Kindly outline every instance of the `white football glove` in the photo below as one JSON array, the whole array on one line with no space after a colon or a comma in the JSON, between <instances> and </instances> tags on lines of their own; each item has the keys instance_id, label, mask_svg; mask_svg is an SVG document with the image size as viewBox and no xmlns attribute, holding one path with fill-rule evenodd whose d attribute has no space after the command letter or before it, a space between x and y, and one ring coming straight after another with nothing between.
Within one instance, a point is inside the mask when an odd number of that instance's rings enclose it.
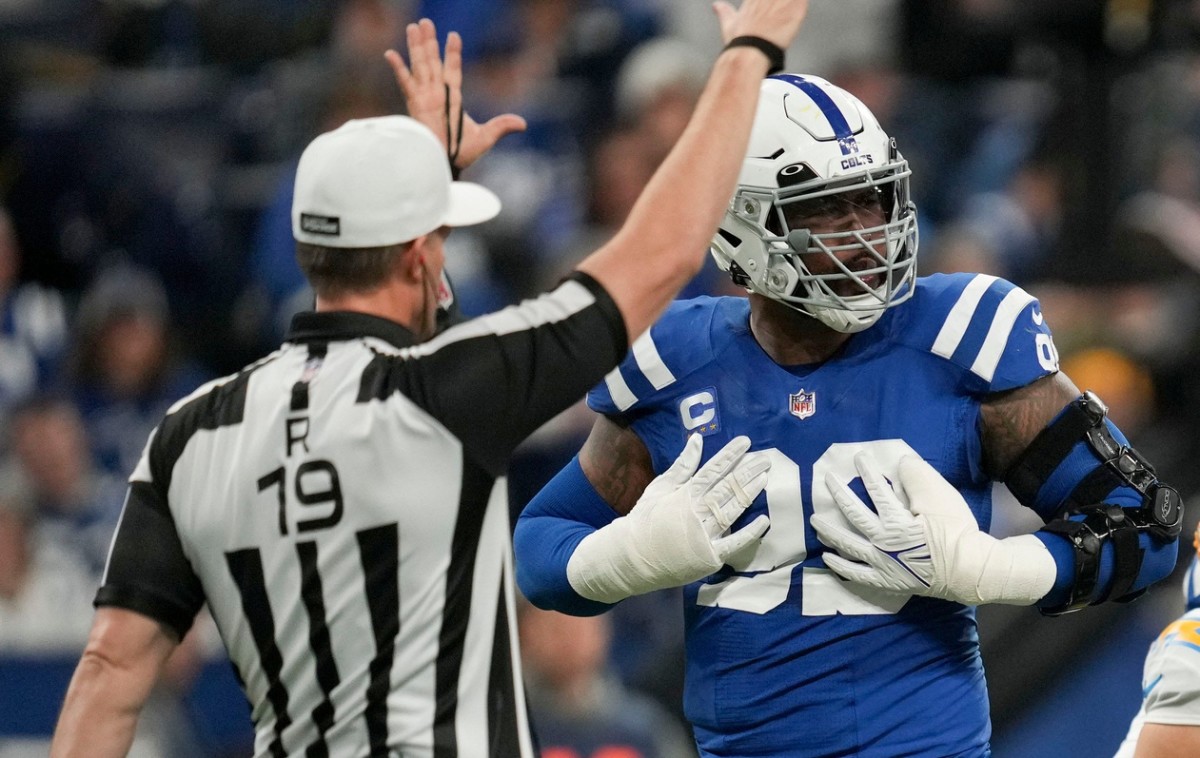
<instances>
[{"instance_id":1,"label":"white football glove","mask_svg":"<svg viewBox=\"0 0 1200 758\"><path fill-rule=\"evenodd\" d=\"M720 569L731 555L760 540L770 525L765 514L730 535L729 528L764 488L770 464L768 456L747 453L751 442L744 435L733 439L696 472L703 450L702 436L693 433L675 463L648 485L632 511L586 537L576 548L567 564L567 577L574 590L584 598L609 603L654 590L680 586L705 577Z\"/></svg>"},{"instance_id":2,"label":"white football glove","mask_svg":"<svg viewBox=\"0 0 1200 758\"><path fill-rule=\"evenodd\" d=\"M944 599L969 605L992 603L1031 605L1046 595L1053 586L1058 568L1044 544L1031 534L999 540L982 531L961 494L921 457L909 454L899 461L896 492L864 452L855 456L855 463L879 515L873 512L845 485L831 475L825 481L842 513L853 527L850 531L826 515L816 514L810 519L822 542L839 550L841 556L828 551L823 555L826 565L844 579L882 589ZM899 499L907 495L908 507Z\"/></svg>"}]
</instances>

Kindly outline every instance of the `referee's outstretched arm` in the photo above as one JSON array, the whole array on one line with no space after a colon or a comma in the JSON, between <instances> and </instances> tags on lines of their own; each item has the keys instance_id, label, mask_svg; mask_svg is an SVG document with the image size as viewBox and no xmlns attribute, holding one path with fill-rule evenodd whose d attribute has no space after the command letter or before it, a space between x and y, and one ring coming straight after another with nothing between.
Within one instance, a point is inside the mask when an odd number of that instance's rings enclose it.
<instances>
[{"instance_id":1,"label":"referee's outstretched arm","mask_svg":"<svg viewBox=\"0 0 1200 758\"><path fill-rule=\"evenodd\" d=\"M684 285L702 268L709 244L733 193L756 111L760 81L778 61L769 59L757 48L735 44L721 53L684 133L650 181L614 238L580 264L579 269L595 277L613 297L624 317L631 342L648 329ZM713 3L720 21L723 40L727 43L737 38L757 37L779 48L778 59L794 37L807 11L807 0L783 0L767 2L746 1L737 11L725 2Z\"/></svg>"},{"instance_id":2,"label":"referee's outstretched arm","mask_svg":"<svg viewBox=\"0 0 1200 758\"><path fill-rule=\"evenodd\" d=\"M596 278L616 302L625 321L630 342L649 328L683 286L702 268L713 233L732 195L744 155L732 149L747 144L758 97L758 83L778 62L806 15L808 0L749 0L736 10L726 2L714 2L725 43L737 38L757 38L779 48L774 61L754 46L740 44L729 47L718 59L684 133L641 194L621 229L609 242L582 261L578 268ZM385 53L408 104L409 115L428 126L445 144L455 171L464 170L505 135L525 128L524 120L513 114L502 114L480 125L463 112L461 96L461 39L453 31L447 37L444 64L433 23L424 20L406 29L411 69L393 49Z\"/></svg>"}]
</instances>

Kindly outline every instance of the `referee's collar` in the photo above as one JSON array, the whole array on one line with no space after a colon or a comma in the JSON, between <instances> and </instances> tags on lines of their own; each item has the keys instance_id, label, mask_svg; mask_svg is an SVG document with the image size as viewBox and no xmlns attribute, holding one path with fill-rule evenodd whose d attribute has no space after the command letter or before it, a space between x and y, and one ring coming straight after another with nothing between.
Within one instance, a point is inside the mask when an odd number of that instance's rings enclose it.
<instances>
[{"instance_id":1,"label":"referee's collar","mask_svg":"<svg viewBox=\"0 0 1200 758\"><path fill-rule=\"evenodd\" d=\"M414 334L397 322L365 313L348 311L326 311L322 312L302 312L293 316L285 341L290 342L335 341L369 337L379 338L401 348L418 344L418 340Z\"/></svg>"}]
</instances>

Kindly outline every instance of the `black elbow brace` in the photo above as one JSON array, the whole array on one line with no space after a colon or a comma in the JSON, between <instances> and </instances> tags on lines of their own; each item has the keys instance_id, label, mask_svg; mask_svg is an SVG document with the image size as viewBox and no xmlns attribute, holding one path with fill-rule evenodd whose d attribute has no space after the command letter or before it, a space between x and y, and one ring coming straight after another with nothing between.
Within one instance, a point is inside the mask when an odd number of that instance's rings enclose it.
<instances>
[{"instance_id":1,"label":"black elbow brace","mask_svg":"<svg viewBox=\"0 0 1200 758\"><path fill-rule=\"evenodd\" d=\"M1143 563L1138 534L1145 532L1164 542L1178 538L1182 527L1182 502L1176 490L1158 480L1152 467L1135 449L1117 442L1105 422L1107 408L1092 392L1086 392L1035 438L1004 477L1009 488L1022 504L1034 504L1041 486L1082 439L1102 463L1082 479L1060 506L1056 519L1048 523L1044 530L1064 536L1075 550L1075 574L1067 602L1055 608L1042 610L1046 615L1059 615L1110 599L1125 603L1142 594L1131 590ZM1095 599L1091 598L1099 579L1101 553L1106 542L1114 544L1114 573L1111 589ZM1136 490L1143 498L1140 507L1123 507L1102 502L1112 490L1124 486Z\"/></svg>"}]
</instances>

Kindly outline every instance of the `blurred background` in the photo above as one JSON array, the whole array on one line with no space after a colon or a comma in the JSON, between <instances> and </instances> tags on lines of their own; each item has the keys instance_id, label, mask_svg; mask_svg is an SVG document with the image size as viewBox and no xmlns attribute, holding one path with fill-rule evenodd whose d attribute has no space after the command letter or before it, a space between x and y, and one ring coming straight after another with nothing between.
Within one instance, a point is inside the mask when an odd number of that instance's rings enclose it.
<instances>
[{"instance_id":1,"label":"blurred background","mask_svg":"<svg viewBox=\"0 0 1200 758\"><path fill-rule=\"evenodd\" d=\"M91 602L130 471L151 431L169 405L206 379L232 372L277 345L291 314L312 304L292 256L289 211L295 162L308 139L351 118L399 112L402 102L381 51L403 45L404 24L425 14L465 38L467 105L477 120L510 110L528 118L529 131L507 139L467 174L501 194L505 209L497 221L451 236L446 263L467 314L480 313L542 290L613 232L681 130L720 44L706 0L0 0L0 758L42 754L90 622ZM971 271L1006 276L1040 298L1069 376L1108 401L1115 421L1186 500L1197 503L1200 390L1200 1L1171 0L813 0L808 23L789 55L789 70L819 74L856 93L875 113L912 165L921 236L920 272ZM1101 756L1113 753L1139 703L1142 656L1162 626L1182 611L1178 574L1132 605L1110 605L1048 620L1029 609L985 608L980 613L998 756ZM682 644L677 593L628 600L605 619L571 619L523 607L521 616L535 719L551 758L644 758L693 755L679 711ZM210 625L201 619L176 656L143 721L134 756L242 756L250 753L249 712ZM591 421L579 406L552 422L521 450L510 477L517 509L576 451ZM1038 525L1000 489L993 532L1008 533ZM686 294L730 292L711 265Z\"/></svg>"}]
</instances>

